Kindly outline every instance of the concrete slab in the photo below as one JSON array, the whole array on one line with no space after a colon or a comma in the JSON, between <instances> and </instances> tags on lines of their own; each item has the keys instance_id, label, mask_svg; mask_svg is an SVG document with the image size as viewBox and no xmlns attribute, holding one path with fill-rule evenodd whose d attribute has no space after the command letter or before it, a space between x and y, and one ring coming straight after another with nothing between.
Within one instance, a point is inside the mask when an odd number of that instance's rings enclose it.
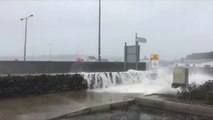
<instances>
[{"instance_id":1,"label":"concrete slab","mask_svg":"<svg viewBox=\"0 0 213 120\"><path fill-rule=\"evenodd\" d=\"M78 91L80 92L75 92L59 93L44 95L37 96L33 96L18 98L4 99L0 99L0 118L3 120L44 120L57 117L63 115L69 114L76 111L81 110L90 106L95 106L104 104L108 103L112 103L116 101L120 101L132 99L137 95L114 93L101 93L85 91Z\"/></svg>"},{"instance_id":2,"label":"concrete slab","mask_svg":"<svg viewBox=\"0 0 213 120\"><path fill-rule=\"evenodd\" d=\"M141 107L134 104L131 105L124 108L118 109L113 109L109 111L101 112L95 112L88 114L76 116L68 118L69 117L65 118L57 119L58 120L212 120L211 118L200 116L193 115L181 113L174 112L160 109L155 109L148 107Z\"/></svg>"},{"instance_id":3,"label":"concrete slab","mask_svg":"<svg viewBox=\"0 0 213 120\"><path fill-rule=\"evenodd\" d=\"M69 118L75 116L86 114L90 112L90 108L85 108L83 109L79 109L81 110L72 111L71 113L65 114L54 118L48 119L51 120L57 120L63 118Z\"/></svg>"},{"instance_id":4,"label":"concrete slab","mask_svg":"<svg viewBox=\"0 0 213 120\"><path fill-rule=\"evenodd\" d=\"M70 112L71 113L65 114L54 118L48 119L51 120L56 120L64 118L68 118L76 116L83 115L90 113L105 111L108 111L112 109L117 109L126 107L133 104L134 103L134 99L128 99L130 100L119 101L115 101L111 103L107 103L100 105L85 107L85 108Z\"/></svg>"},{"instance_id":5,"label":"concrete slab","mask_svg":"<svg viewBox=\"0 0 213 120\"><path fill-rule=\"evenodd\" d=\"M45 95L10 99L4 99L0 100L0 118L4 120L44 120L58 117L63 116L72 116L86 113L91 110L89 107L93 106L97 106L109 104L111 105L111 108L119 108L128 104L131 103L131 100L141 95L135 94L131 94L109 93L86 92L85 92L81 91L80 92L76 92L60 93ZM136 99L136 103L146 106L156 108L161 108L173 111L173 110L179 112L191 111L190 114L196 114L201 115L212 116L213 108L204 108L200 106L196 106L192 107L187 105L183 105L180 103L166 102L162 100L156 100L152 98L150 99L140 97ZM107 107L103 109L108 109Z\"/></svg>"},{"instance_id":6,"label":"concrete slab","mask_svg":"<svg viewBox=\"0 0 213 120\"><path fill-rule=\"evenodd\" d=\"M188 104L174 102L158 100L145 98L143 97L139 97L141 98L136 98L135 100L136 104L148 107L156 108L161 109L177 112L192 114L197 115L209 117L212 117L213 119L213 108L201 106L196 106Z\"/></svg>"},{"instance_id":7,"label":"concrete slab","mask_svg":"<svg viewBox=\"0 0 213 120\"><path fill-rule=\"evenodd\" d=\"M111 105L109 104L104 105L94 106L90 107L90 112L95 112L106 111L111 109Z\"/></svg>"},{"instance_id":8,"label":"concrete slab","mask_svg":"<svg viewBox=\"0 0 213 120\"><path fill-rule=\"evenodd\" d=\"M125 101L124 102L120 102L112 103L111 106L112 109L122 108L123 107L127 107L130 103L130 101L126 101L128 102Z\"/></svg>"}]
</instances>

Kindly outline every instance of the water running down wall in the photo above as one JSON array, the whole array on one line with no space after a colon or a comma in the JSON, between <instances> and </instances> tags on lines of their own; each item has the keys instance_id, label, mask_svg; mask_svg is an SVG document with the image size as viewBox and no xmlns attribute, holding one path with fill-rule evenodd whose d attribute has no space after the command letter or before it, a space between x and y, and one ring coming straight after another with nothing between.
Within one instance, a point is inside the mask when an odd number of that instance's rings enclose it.
<instances>
[{"instance_id":1,"label":"water running down wall","mask_svg":"<svg viewBox=\"0 0 213 120\"><path fill-rule=\"evenodd\" d=\"M138 83L142 80L146 78L147 73L146 71L142 71L130 70L126 72L105 72L87 73L81 73L87 81L89 90L90 89L97 89L106 88L122 84L127 84Z\"/></svg>"},{"instance_id":2,"label":"water running down wall","mask_svg":"<svg viewBox=\"0 0 213 120\"><path fill-rule=\"evenodd\" d=\"M108 72L88 73L81 73L87 81L89 90L97 92L105 92L126 93L134 93L151 94L155 93L172 94L176 94L176 93L178 89L173 88L171 87L173 79L172 73L172 69L166 68L162 68L158 70L158 74L157 79L152 79L150 76L150 72L148 71L142 71L130 70L126 72ZM212 76L200 73L189 74L189 84L193 83L200 84L200 85L204 83L209 80L212 80L213 78Z\"/></svg>"},{"instance_id":3,"label":"water running down wall","mask_svg":"<svg viewBox=\"0 0 213 120\"><path fill-rule=\"evenodd\" d=\"M11 76L4 76L0 77L1 87L0 93L0 97L15 96L21 96L37 94L42 94L58 92L62 91L85 90L99 92L104 92L127 93L140 93L145 94L162 93L166 94L170 93L175 94L178 90L171 87L172 83L172 70L163 69L159 69L158 76L155 80L151 79L149 71L142 71L130 70L126 72L106 72L84 73L79 73L76 75L80 77L71 77L76 74L71 73L69 74L53 74L43 75L39 74L35 75ZM202 84L208 80L213 80L213 76L208 76L204 74L191 74L189 77L189 83L193 83Z\"/></svg>"}]
</instances>

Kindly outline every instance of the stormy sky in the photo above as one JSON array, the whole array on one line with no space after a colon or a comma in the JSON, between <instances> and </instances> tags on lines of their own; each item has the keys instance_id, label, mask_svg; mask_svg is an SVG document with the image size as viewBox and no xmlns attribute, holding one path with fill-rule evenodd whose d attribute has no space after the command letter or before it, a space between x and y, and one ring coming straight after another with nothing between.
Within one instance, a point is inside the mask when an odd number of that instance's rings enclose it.
<instances>
[{"instance_id":1,"label":"stormy sky","mask_svg":"<svg viewBox=\"0 0 213 120\"><path fill-rule=\"evenodd\" d=\"M116 57L123 57L124 43L134 44L135 40L135 33L137 32L139 37L145 37L149 41L145 44L141 44L141 56L150 56L151 53L158 53L162 59L170 59L179 58L194 52L205 52L212 51L213 37L213 1L204 0L184 0L180 1L176 0L102 0L102 56L105 57L111 56ZM49 55L50 44L52 47L53 55L68 54L76 54L76 51L84 55L92 55L97 56L98 44L98 0L15 0L0 0L0 56L23 56L24 34L24 22L19 19L33 13L34 17L30 18L28 22L27 56L31 56L33 54L37 56L40 55Z\"/></svg>"}]
</instances>

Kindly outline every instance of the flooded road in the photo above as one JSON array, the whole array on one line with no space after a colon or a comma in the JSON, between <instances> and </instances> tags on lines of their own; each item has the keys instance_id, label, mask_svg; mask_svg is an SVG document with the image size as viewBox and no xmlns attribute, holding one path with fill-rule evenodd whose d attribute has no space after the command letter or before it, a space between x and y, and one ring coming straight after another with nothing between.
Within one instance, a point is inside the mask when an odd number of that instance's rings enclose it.
<instances>
[{"instance_id":1,"label":"flooded road","mask_svg":"<svg viewBox=\"0 0 213 120\"><path fill-rule=\"evenodd\" d=\"M0 118L4 120L39 120L51 118L64 114L69 113L75 110L94 105L99 105L112 102L124 100L133 99L135 95L136 96L143 96L143 94L136 94L108 93L104 93L85 91L82 91L78 92L72 92L60 93L52 94L37 96L32 96L20 98L2 99L0 101Z\"/></svg>"}]
</instances>

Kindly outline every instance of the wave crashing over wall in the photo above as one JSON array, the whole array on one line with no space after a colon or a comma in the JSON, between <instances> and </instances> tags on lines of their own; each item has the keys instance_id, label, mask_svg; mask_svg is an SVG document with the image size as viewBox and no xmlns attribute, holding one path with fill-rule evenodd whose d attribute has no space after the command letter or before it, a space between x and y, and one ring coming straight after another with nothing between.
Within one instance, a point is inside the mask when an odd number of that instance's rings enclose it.
<instances>
[{"instance_id":1,"label":"wave crashing over wall","mask_svg":"<svg viewBox=\"0 0 213 120\"><path fill-rule=\"evenodd\" d=\"M149 76L151 76L151 72L149 71L144 71L130 70L126 72L106 72L86 73L81 73L87 81L88 89L93 91L100 92L108 92L129 93L136 93L151 94L155 93L170 94L176 94L176 93L178 89L172 88L171 86L173 81L172 70L173 69L166 68L162 68L158 70L158 75L156 79L153 79ZM189 84L195 83L199 85L203 83L208 80L212 80L213 78L212 76L206 75L201 73L197 73L195 74L190 74L189 77Z\"/></svg>"},{"instance_id":2,"label":"wave crashing over wall","mask_svg":"<svg viewBox=\"0 0 213 120\"><path fill-rule=\"evenodd\" d=\"M147 75L147 73L146 71L142 71L130 70L126 72L105 72L87 73L82 73L85 79L87 80L89 90L90 89L97 89L106 88L118 85L124 84L128 84L137 83L141 82L141 80L145 79Z\"/></svg>"}]
</instances>

